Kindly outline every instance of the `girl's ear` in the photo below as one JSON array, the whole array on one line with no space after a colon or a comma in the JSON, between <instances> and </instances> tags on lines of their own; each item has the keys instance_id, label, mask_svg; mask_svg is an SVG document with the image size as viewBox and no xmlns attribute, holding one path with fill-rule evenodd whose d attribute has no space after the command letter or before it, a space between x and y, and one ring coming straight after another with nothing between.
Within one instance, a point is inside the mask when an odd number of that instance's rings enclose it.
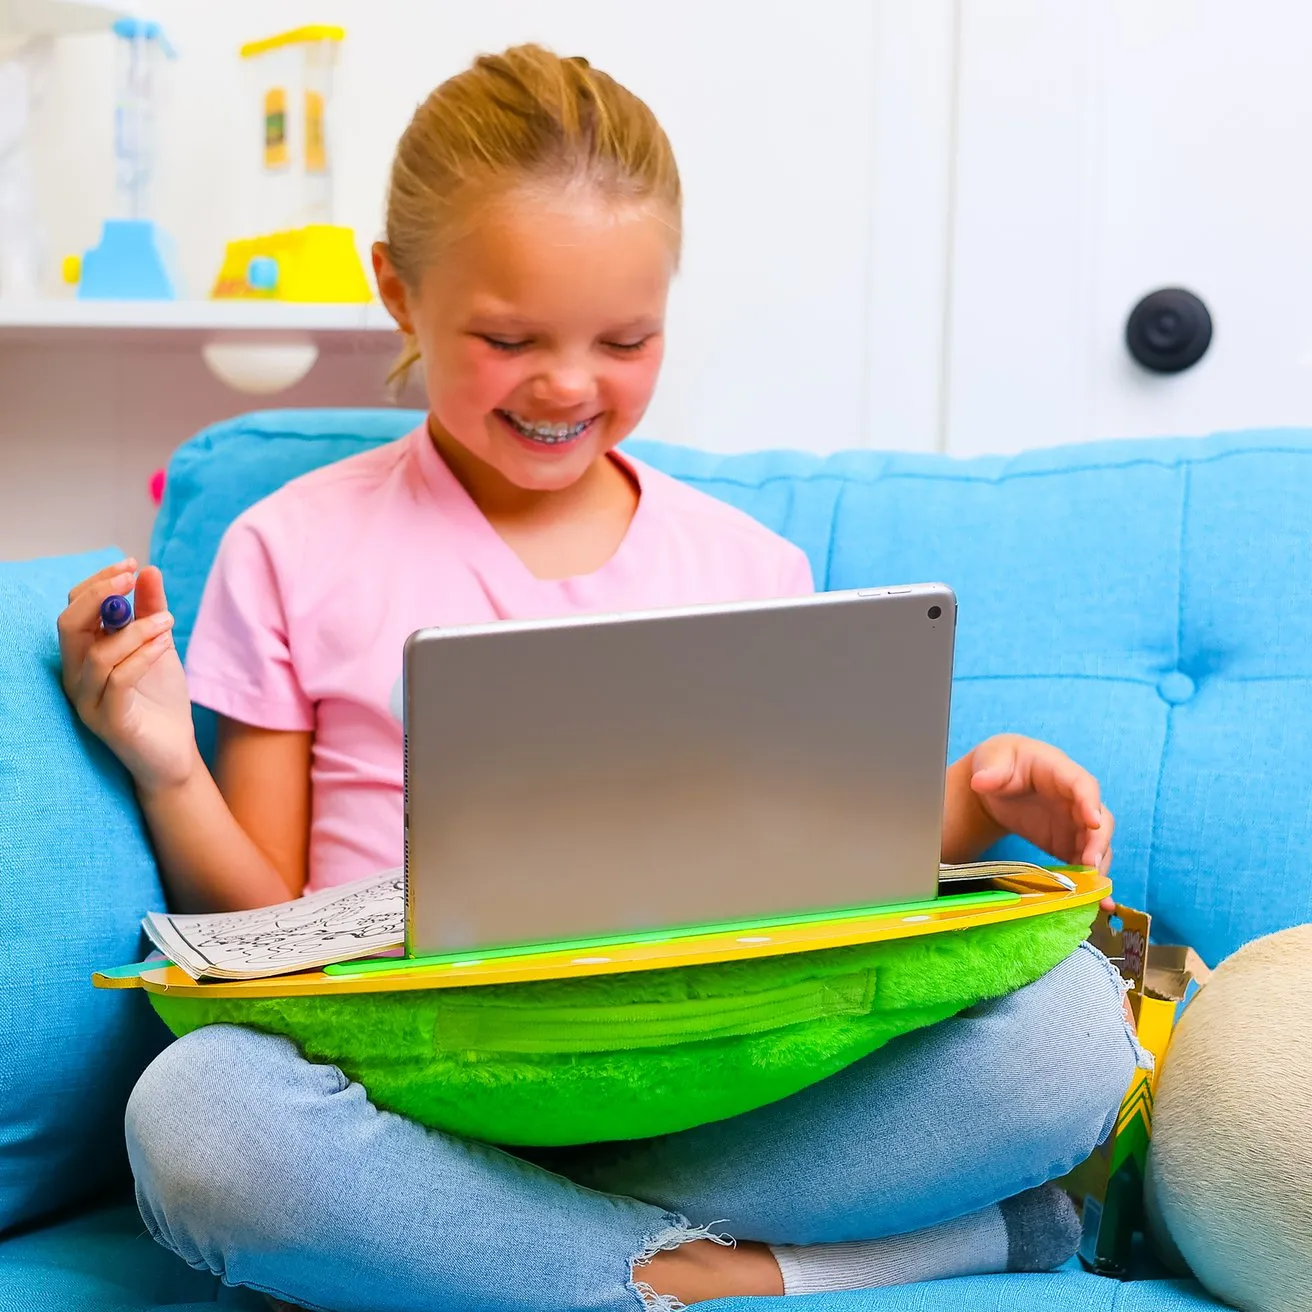
<instances>
[{"instance_id":1,"label":"girl's ear","mask_svg":"<svg viewBox=\"0 0 1312 1312\"><path fill-rule=\"evenodd\" d=\"M413 337L413 324L409 309L407 289L392 263L387 246L384 242L375 242L371 250L373 267L381 300L402 332Z\"/></svg>"}]
</instances>

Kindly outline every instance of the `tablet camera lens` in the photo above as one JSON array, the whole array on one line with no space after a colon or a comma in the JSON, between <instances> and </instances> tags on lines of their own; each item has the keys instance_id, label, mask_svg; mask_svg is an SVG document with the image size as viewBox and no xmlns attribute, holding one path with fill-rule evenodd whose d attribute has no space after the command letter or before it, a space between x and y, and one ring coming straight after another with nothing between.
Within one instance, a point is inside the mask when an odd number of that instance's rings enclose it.
<instances>
[{"instance_id":1,"label":"tablet camera lens","mask_svg":"<svg viewBox=\"0 0 1312 1312\"><path fill-rule=\"evenodd\" d=\"M942 614L941 606L935 605L929 608L927 613L929 618L932 620L936 620L940 618Z\"/></svg>"}]
</instances>

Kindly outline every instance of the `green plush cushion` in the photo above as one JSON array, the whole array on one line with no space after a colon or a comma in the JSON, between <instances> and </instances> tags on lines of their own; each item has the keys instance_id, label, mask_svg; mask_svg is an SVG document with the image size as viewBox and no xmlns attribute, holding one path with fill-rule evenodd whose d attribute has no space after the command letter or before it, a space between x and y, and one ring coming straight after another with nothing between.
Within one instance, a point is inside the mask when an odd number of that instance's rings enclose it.
<instances>
[{"instance_id":1,"label":"green plush cushion","mask_svg":"<svg viewBox=\"0 0 1312 1312\"><path fill-rule=\"evenodd\" d=\"M649 1137L732 1116L787 1096L865 1056L900 1034L940 1021L984 999L1004 994L1035 980L1072 951L1087 934L1096 908L1084 907L1033 918L886 942L708 965L531 983L280 999L200 998L150 993L152 1003L175 1035L212 1023L236 1023L292 1037L310 1060L335 1064L365 1087L374 1103L439 1129L504 1145L544 1146Z\"/></svg>"}]
</instances>

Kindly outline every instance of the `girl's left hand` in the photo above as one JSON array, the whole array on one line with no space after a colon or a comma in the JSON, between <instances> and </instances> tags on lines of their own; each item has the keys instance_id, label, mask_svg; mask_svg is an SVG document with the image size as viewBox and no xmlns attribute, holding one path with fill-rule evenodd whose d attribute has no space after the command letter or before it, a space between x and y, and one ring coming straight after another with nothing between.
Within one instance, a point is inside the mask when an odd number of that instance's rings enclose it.
<instances>
[{"instance_id":1,"label":"girl's left hand","mask_svg":"<svg viewBox=\"0 0 1312 1312\"><path fill-rule=\"evenodd\" d=\"M988 819L1008 833L1014 833L1062 861L1095 867L1105 875L1111 863L1112 814L1101 802L1099 785L1091 774L1054 746L1018 735L1006 734L988 739L971 753L970 784L975 800Z\"/></svg>"}]
</instances>

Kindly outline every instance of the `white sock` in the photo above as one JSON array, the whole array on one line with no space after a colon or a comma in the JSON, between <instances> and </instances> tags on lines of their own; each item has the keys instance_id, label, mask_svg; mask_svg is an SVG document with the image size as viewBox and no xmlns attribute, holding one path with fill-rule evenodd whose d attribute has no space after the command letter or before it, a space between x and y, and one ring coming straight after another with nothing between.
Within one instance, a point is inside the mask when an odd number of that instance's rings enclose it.
<instances>
[{"instance_id":1,"label":"white sock","mask_svg":"<svg viewBox=\"0 0 1312 1312\"><path fill-rule=\"evenodd\" d=\"M1073 1203L1060 1189L1050 1183L977 1212L917 1232L873 1240L799 1246L785 1245L769 1246L781 1270L786 1295L861 1289L1008 1271L1043 1271L1055 1269L1072 1256L1079 1242L1080 1225Z\"/></svg>"},{"instance_id":2,"label":"white sock","mask_svg":"<svg viewBox=\"0 0 1312 1312\"><path fill-rule=\"evenodd\" d=\"M963 1275L1002 1272L1007 1270L1009 1245L1006 1225L1001 1210L996 1206L921 1231L873 1240L799 1246L770 1246L781 1271L786 1296L887 1286Z\"/></svg>"}]
</instances>

